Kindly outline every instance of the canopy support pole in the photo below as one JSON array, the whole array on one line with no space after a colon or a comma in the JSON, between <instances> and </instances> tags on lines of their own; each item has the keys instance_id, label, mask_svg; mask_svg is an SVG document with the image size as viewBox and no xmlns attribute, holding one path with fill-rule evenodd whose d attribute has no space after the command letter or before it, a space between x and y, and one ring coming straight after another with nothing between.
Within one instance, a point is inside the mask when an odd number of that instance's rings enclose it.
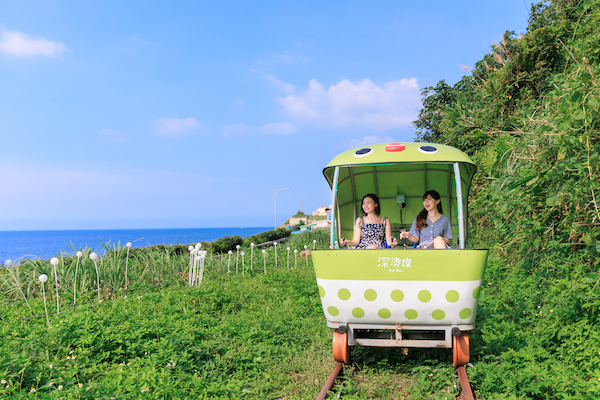
<instances>
[{"instance_id":1,"label":"canopy support pole","mask_svg":"<svg viewBox=\"0 0 600 400\"><path fill-rule=\"evenodd\" d=\"M378 186L377 173L376 168L377 167L373 166L373 175L374 183L375 193L378 197L379 195ZM362 208L362 203L361 206Z\"/></svg>"},{"instance_id":2,"label":"canopy support pole","mask_svg":"<svg viewBox=\"0 0 600 400\"><path fill-rule=\"evenodd\" d=\"M353 216L353 220L354 222L357 218L357 211L356 202L357 200L356 195L356 191L354 179L354 176L352 168L349 168L349 173L351 184L352 191L352 195L353 199L352 198Z\"/></svg>"},{"instance_id":3,"label":"canopy support pole","mask_svg":"<svg viewBox=\"0 0 600 400\"><path fill-rule=\"evenodd\" d=\"M337 193L339 174L339 166L336 166L335 168L333 180L332 185L332 204L331 208L332 212L332 218L330 228L330 249L334 249L336 244L335 241L336 212L337 208L336 202L337 198Z\"/></svg>"},{"instance_id":4,"label":"canopy support pole","mask_svg":"<svg viewBox=\"0 0 600 400\"><path fill-rule=\"evenodd\" d=\"M465 232L464 225L465 227L464 214L464 207L463 200L462 183L460 173L460 168L459 163L455 162L454 165L454 172L456 185L457 199L458 218L459 234L459 248L464 250L465 246Z\"/></svg>"}]
</instances>

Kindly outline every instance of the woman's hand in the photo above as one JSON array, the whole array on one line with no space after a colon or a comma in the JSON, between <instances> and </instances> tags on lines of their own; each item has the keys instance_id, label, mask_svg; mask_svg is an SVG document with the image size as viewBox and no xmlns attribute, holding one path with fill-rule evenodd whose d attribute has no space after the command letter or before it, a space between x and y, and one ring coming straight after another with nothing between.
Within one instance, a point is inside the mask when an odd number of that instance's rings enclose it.
<instances>
[{"instance_id":1,"label":"woman's hand","mask_svg":"<svg viewBox=\"0 0 600 400\"><path fill-rule=\"evenodd\" d=\"M409 232L405 231L404 231L400 233L400 239L405 239L409 238L410 234Z\"/></svg>"},{"instance_id":2,"label":"woman's hand","mask_svg":"<svg viewBox=\"0 0 600 400\"><path fill-rule=\"evenodd\" d=\"M347 245L347 241L343 236L340 240L340 245L341 247L345 247Z\"/></svg>"}]
</instances>

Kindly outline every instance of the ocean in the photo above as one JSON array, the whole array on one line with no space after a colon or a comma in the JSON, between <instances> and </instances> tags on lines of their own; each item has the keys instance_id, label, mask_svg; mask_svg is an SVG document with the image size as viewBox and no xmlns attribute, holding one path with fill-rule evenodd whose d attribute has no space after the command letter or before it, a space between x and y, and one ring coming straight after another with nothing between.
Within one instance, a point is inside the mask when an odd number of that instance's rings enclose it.
<instances>
[{"instance_id":1,"label":"ocean","mask_svg":"<svg viewBox=\"0 0 600 400\"><path fill-rule=\"evenodd\" d=\"M132 242L132 247L143 247L161 244L191 244L212 241L225 236L239 236L243 238L273 229L268 227L246 227L244 228L200 228L178 229L135 229L71 230L21 231L0 231L0 264L4 264L6 260L17 261L24 258L37 259L50 259L62 251L72 255L81 248L87 247L101 252L103 248L102 243L120 243L122 247L128 242Z\"/></svg>"}]
</instances>

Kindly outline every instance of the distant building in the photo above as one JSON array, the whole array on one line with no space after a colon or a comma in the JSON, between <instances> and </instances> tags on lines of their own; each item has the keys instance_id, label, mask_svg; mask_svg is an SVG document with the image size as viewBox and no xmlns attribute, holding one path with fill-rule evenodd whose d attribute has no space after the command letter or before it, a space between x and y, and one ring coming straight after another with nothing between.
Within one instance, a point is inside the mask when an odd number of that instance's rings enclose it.
<instances>
[{"instance_id":1,"label":"distant building","mask_svg":"<svg viewBox=\"0 0 600 400\"><path fill-rule=\"evenodd\" d=\"M323 205L320 207L310 215L315 216L327 216L328 213L331 207L331 206L327 208Z\"/></svg>"}]
</instances>

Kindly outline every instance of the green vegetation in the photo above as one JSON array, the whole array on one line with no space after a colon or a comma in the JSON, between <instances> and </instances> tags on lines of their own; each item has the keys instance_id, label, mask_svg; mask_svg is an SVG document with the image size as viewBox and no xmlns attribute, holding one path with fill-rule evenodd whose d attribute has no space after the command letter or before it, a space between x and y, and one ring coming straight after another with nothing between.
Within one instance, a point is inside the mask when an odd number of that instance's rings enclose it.
<instances>
[{"instance_id":1,"label":"green vegetation","mask_svg":"<svg viewBox=\"0 0 600 400\"><path fill-rule=\"evenodd\" d=\"M467 369L480 398L526 398L547 399L592 398L600 392L600 280L598 254L600 250L599 163L600 144L600 2L589 1L557 1L535 5L527 33L519 37L510 31L475 67L472 73L452 87L441 81L437 86L424 89L424 107L416 124L420 128L419 139L455 146L468 153L480 168L470 199L470 247L489 247L491 251L485 279L487 290L482 291L476 332L472 334L473 367Z\"/></svg>"},{"instance_id":2,"label":"green vegetation","mask_svg":"<svg viewBox=\"0 0 600 400\"><path fill-rule=\"evenodd\" d=\"M277 228L279 229L263 232L262 233L245 238L243 242L244 246L248 246L252 243L258 244L280 239L291 236L291 231L286 228Z\"/></svg>"},{"instance_id":3,"label":"green vegetation","mask_svg":"<svg viewBox=\"0 0 600 400\"><path fill-rule=\"evenodd\" d=\"M126 249L122 247L110 248L100 262L101 303L96 302L95 274L87 248L79 264L77 306L73 308L72 286L76 259L61 259L59 272L61 313L58 318L50 262L36 261L14 267L36 315L33 319L17 288L11 289L11 275L4 269L0 270L1 299L0 394L18 398L209 398L290 399L315 398L335 364L331 350L331 330L325 323L310 258L294 257L293 249L301 251L305 246L323 248L329 245L329 231L314 231L296 235L278 249L278 264L276 268L273 246L264 255L256 248L251 269L248 246L240 248L246 253L244 265L239 258L239 273L235 274L236 254L232 256L228 275L228 257L208 258L201 287L187 287L189 255L175 253L180 246L155 246L138 250L129 260L129 294L124 293L122 278ZM449 350L417 349L404 356L396 349L358 348L353 351L354 365L344 367L346 380L333 389L347 398L428 398L428 393L440 393L451 397L457 394L457 379L450 365ZM46 292L51 329L47 328L39 283L34 280L41 273L49 274ZM288 270L286 249L292 248Z\"/></svg>"},{"instance_id":4,"label":"green vegetation","mask_svg":"<svg viewBox=\"0 0 600 400\"><path fill-rule=\"evenodd\" d=\"M424 106L417 121L418 139L452 145L468 153L479 166L470 198L470 246L491 248L475 329L471 334L471 363L466 370L479 399L567 399L596 398L600 392L600 244L599 171L600 135L600 2L562 0L534 6L527 33L519 37L510 31L461 81L452 86L442 82L423 91ZM246 254L244 274L227 273L229 258L208 258L202 287L186 288L189 254L184 246L166 246L132 251L129 261L131 293L125 298L123 275L126 250L116 245L99 261L102 304L95 301L95 270L85 249L77 280L78 302L85 304L71 309L76 259L64 258L58 264L62 316L57 317L50 263L35 260L13 268L19 284L4 269L0 269L0 308L2 344L0 348L0 393L17 398L218 398L289 399L314 398L334 365L331 353L331 330L325 326L310 260L297 258L297 269L286 269L286 245L299 251L316 239L318 248L329 246L326 231L299 234L278 249L278 268L275 264L273 249L266 250L268 274L263 274L263 254L255 248L253 270L249 270L249 244L274 239L270 234L246 239L222 238L222 246L203 244L212 254L224 253L239 243ZM458 381L446 349L413 349L405 357L396 349L358 348L353 351L354 364L344 368L345 382L333 388L345 399L374 398L456 398ZM25 319L30 313L18 289L22 288L39 316L43 309L39 283L34 281L41 272L51 277L46 286L52 329L48 329L44 318ZM232 256L230 268L235 271L236 254Z\"/></svg>"},{"instance_id":5,"label":"green vegetation","mask_svg":"<svg viewBox=\"0 0 600 400\"><path fill-rule=\"evenodd\" d=\"M289 270L287 264L287 252L284 246L278 247L278 267L275 267L273 247L266 251L267 273L264 273L263 254L255 249L251 268L249 248L243 248L246 254L244 265L239 258L239 274L235 274L235 255L232 259L231 273L227 274L227 260L208 259L202 285L194 288L186 287L189 255L173 256L174 250L167 245L166 251L160 248L141 249L129 261L131 290L128 296L119 288L111 286L123 272L125 248L113 248L100 260L102 302L98 304L95 295L95 275L90 280L91 268L88 249L79 264L78 285L78 307L71 307L74 266L71 259L61 260L59 272L61 315L56 317L56 296L50 280L45 284L52 329L47 328L39 283L31 278L43 272L51 276L49 261L30 262L15 268L38 318L28 319L29 311L19 293L7 290L12 278L5 269L1 269L2 295L0 306L2 344L0 348L0 393L16 398L225 398L244 398L315 397L333 364L331 356L331 331L325 326L311 262L291 253ZM328 239L327 232L316 232L296 236L286 244L299 251L316 239L318 247L324 247ZM171 263L175 272L171 290ZM157 281L158 287L148 290Z\"/></svg>"}]
</instances>

